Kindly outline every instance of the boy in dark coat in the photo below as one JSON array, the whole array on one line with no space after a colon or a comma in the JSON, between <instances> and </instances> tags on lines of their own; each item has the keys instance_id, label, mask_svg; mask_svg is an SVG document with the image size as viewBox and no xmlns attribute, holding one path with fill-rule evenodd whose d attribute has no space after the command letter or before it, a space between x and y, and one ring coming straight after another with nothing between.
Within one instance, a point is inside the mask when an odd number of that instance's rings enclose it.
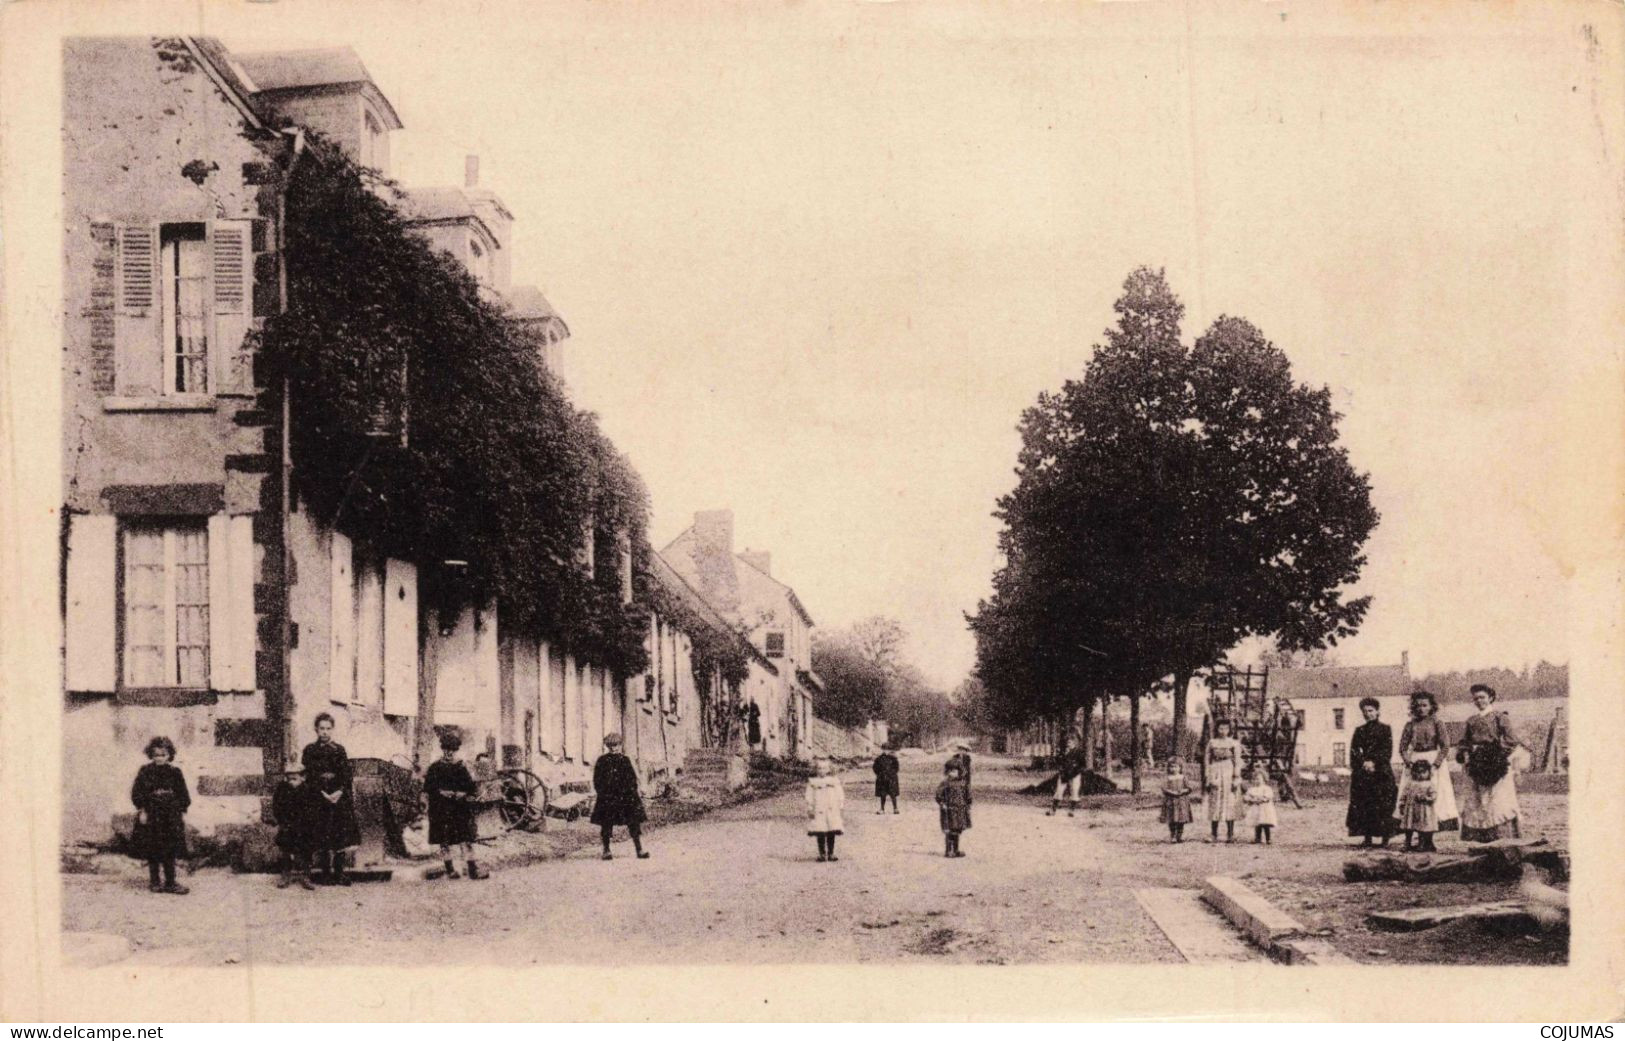
<instances>
[{"instance_id":1,"label":"boy in dark coat","mask_svg":"<svg viewBox=\"0 0 1625 1041\"><path fill-rule=\"evenodd\" d=\"M352 770L346 750L332 738L335 722L330 713L322 712L314 719L318 738L303 749L301 760L306 772L306 785L313 810L312 821L312 848L329 884L348 886L352 883L345 875L345 851L360 844L360 835L354 807Z\"/></svg>"},{"instance_id":2,"label":"boy in dark coat","mask_svg":"<svg viewBox=\"0 0 1625 1041\"><path fill-rule=\"evenodd\" d=\"M184 815L190 804L189 790L181 770L172 763L176 748L167 737L158 736L151 739L145 749L149 762L138 770L132 789L131 799L138 812L132 842L138 852L149 864L149 890L179 895L185 895L190 890L176 881L176 857L186 855Z\"/></svg>"},{"instance_id":3,"label":"boy in dark coat","mask_svg":"<svg viewBox=\"0 0 1625 1041\"><path fill-rule=\"evenodd\" d=\"M945 857L961 857L965 855L959 848L960 834L971 827L970 811L971 797L969 786L964 783L958 763L951 759L945 766L945 777L936 792L936 801L939 806L941 828L945 836Z\"/></svg>"},{"instance_id":4,"label":"boy in dark coat","mask_svg":"<svg viewBox=\"0 0 1625 1041\"><path fill-rule=\"evenodd\" d=\"M884 748L874 760L873 767L875 778L875 794L879 800L878 814L884 814L886 801L890 797L894 814L899 812L897 802L900 791L900 762L889 748Z\"/></svg>"},{"instance_id":5,"label":"boy in dark coat","mask_svg":"<svg viewBox=\"0 0 1625 1041\"><path fill-rule=\"evenodd\" d=\"M429 841L440 846L448 880L460 877L454 866L452 847L460 845L470 879L483 879L490 876L481 870L473 858L472 844L476 836L473 801L478 786L468 768L457 756L462 742L457 735L448 733L439 738L443 757L431 764L425 773L424 786L428 801Z\"/></svg>"},{"instance_id":6,"label":"boy in dark coat","mask_svg":"<svg viewBox=\"0 0 1625 1041\"><path fill-rule=\"evenodd\" d=\"M634 845L637 858L646 860L649 855L641 846L641 825L646 819L635 768L630 759L620 752L622 743L620 735L611 733L604 738L605 751L595 762L593 781L595 800L591 821L600 826L603 860L613 859L610 847L613 829L618 824L626 827Z\"/></svg>"},{"instance_id":7,"label":"boy in dark coat","mask_svg":"<svg viewBox=\"0 0 1625 1041\"><path fill-rule=\"evenodd\" d=\"M297 761L290 761L272 796L272 813L278 828L275 841L283 856L283 866L278 888L288 888L296 879L302 888L312 891L315 887L309 879L312 805L304 784L303 766Z\"/></svg>"}]
</instances>

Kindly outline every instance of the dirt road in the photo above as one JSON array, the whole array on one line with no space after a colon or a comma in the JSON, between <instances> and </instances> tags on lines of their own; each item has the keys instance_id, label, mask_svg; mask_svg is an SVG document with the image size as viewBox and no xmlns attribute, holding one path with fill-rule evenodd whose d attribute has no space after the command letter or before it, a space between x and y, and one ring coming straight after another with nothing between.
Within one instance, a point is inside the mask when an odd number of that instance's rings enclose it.
<instances>
[{"instance_id":1,"label":"dirt road","mask_svg":"<svg viewBox=\"0 0 1625 1041\"><path fill-rule=\"evenodd\" d=\"M869 776L848 774L846 828L835 863L817 863L815 843L805 832L799 791L655 831L647 839L653 858L639 862L623 842L613 862L599 861L594 850L497 874L488 881L397 882L309 892L275 889L273 878L205 871L191 877L192 894L182 898L147 893L142 877L66 876L65 929L123 935L137 948L132 961L187 964L324 962L398 964L431 961L531 963L948 961L973 963L1179 961L1179 956L1128 894L1131 881L1109 867L1103 846L1078 819L1043 817L1029 803L977 802L961 859L944 859L931 792L940 776L937 759L907 763L902 814L875 815ZM987 767L977 771L978 788L1008 789L1023 778Z\"/></svg>"}]
</instances>

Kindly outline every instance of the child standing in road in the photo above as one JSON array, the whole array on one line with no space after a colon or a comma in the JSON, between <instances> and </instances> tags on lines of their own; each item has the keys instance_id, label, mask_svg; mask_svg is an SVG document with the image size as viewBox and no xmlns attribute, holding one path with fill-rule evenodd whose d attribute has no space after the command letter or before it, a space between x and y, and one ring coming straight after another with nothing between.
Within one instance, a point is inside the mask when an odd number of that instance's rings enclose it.
<instances>
[{"instance_id":1,"label":"child standing in road","mask_svg":"<svg viewBox=\"0 0 1625 1041\"><path fill-rule=\"evenodd\" d=\"M151 739L144 750L150 762L140 768L133 785L130 799L138 811L131 842L149 866L149 890L183 896L190 890L176 881L176 857L186 855L184 815L190 803L189 791L181 770L173 764L176 748L168 737L159 736Z\"/></svg>"},{"instance_id":2,"label":"child standing in road","mask_svg":"<svg viewBox=\"0 0 1625 1041\"><path fill-rule=\"evenodd\" d=\"M467 766L457 757L462 743L456 734L446 733L440 739L443 757L431 764L425 773L424 786L428 802L429 842L439 845L445 868L445 878L459 879L453 860L454 847L460 847L470 880L488 878L473 858L473 843L476 836L472 800L478 787Z\"/></svg>"},{"instance_id":3,"label":"child standing in road","mask_svg":"<svg viewBox=\"0 0 1625 1041\"><path fill-rule=\"evenodd\" d=\"M283 869L277 888L288 888L296 879L303 890L314 890L310 877L312 815L311 794L305 787L303 765L297 760L290 760L272 795L272 813L277 825L276 844L283 854Z\"/></svg>"},{"instance_id":4,"label":"child standing in road","mask_svg":"<svg viewBox=\"0 0 1625 1041\"><path fill-rule=\"evenodd\" d=\"M1193 819L1190 803L1191 789L1183 774L1183 762L1178 759L1171 759L1162 793L1161 821L1168 825L1170 840L1177 843L1183 841L1183 827Z\"/></svg>"},{"instance_id":5,"label":"child standing in road","mask_svg":"<svg viewBox=\"0 0 1625 1041\"><path fill-rule=\"evenodd\" d=\"M836 836L842 834L844 825L842 814L844 803L844 790L838 778L834 776L831 761L819 758L815 766L815 775L809 779L805 794L805 802L809 818L808 831L817 841L819 862L839 860L834 851Z\"/></svg>"},{"instance_id":6,"label":"child standing in road","mask_svg":"<svg viewBox=\"0 0 1625 1041\"><path fill-rule=\"evenodd\" d=\"M1405 788L1399 809L1400 827L1406 832L1404 850L1409 851L1413 848L1413 839L1417 839L1417 849L1422 852L1435 852L1434 834L1438 829L1438 818L1436 804L1438 789L1432 777L1432 766L1425 758L1412 760L1410 768L1410 779Z\"/></svg>"},{"instance_id":7,"label":"child standing in road","mask_svg":"<svg viewBox=\"0 0 1625 1041\"><path fill-rule=\"evenodd\" d=\"M1255 843L1272 844L1272 828L1278 823L1275 803L1275 787L1270 783L1266 769L1257 767L1244 773L1244 778L1248 784L1243 794L1246 823L1254 828Z\"/></svg>"},{"instance_id":8,"label":"child standing in road","mask_svg":"<svg viewBox=\"0 0 1625 1041\"><path fill-rule=\"evenodd\" d=\"M960 835L971 827L970 807L971 797L969 787L964 781L959 764L953 759L945 765L945 778L936 791L936 801L939 806L941 828L945 836L945 857L961 857L965 855L959 848Z\"/></svg>"}]
</instances>

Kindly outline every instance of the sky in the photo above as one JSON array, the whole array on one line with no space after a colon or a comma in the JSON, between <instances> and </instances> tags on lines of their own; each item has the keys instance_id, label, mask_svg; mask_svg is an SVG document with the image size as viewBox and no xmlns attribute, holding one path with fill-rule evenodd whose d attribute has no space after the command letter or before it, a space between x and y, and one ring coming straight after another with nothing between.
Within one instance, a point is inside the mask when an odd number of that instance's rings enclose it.
<instances>
[{"instance_id":1,"label":"sky","mask_svg":"<svg viewBox=\"0 0 1625 1041\"><path fill-rule=\"evenodd\" d=\"M514 281L540 285L571 327L572 386L649 484L657 548L683 531L695 510L732 508L738 548L766 550L822 628L881 613L901 620L925 675L951 687L975 660L963 617L988 590L996 559L995 499L1012 486L1020 410L1085 366L1125 275L1139 263L1162 267L1186 305L1187 342L1222 313L1247 316L1289 355L1299 380L1331 388L1353 464L1370 474L1381 519L1357 593L1375 597L1362 633L1335 649L1343 664L1390 664L1408 650L1413 671L1569 659L1570 583L1603 519L1575 515L1587 437L1617 438L1618 429L1576 429L1618 357L1600 345L1618 290L1595 291L1620 258L1587 207L1608 184L1584 33L1495 7L1401 25L1328 4L1319 12L1268 4L817 5L664 8L483 3L477 7L302 8L297 36L267 16L217 29L232 48L352 44L406 123L392 138L393 172L407 186L460 183L467 153L515 215Z\"/></svg>"}]
</instances>

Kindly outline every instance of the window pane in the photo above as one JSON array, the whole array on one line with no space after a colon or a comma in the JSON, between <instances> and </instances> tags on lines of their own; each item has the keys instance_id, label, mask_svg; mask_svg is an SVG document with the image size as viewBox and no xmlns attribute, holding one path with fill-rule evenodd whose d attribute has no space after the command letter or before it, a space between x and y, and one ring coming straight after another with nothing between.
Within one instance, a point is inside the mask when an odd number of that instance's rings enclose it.
<instances>
[{"instance_id":1,"label":"window pane","mask_svg":"<svg viewBox=\"0 0 1625 1041\"><path fill-rule=\"evenodd\" d=\"M176 571L175 580L177 684L181 686L208 687L209 612L208 597L209 582L206 529L193 527L178 529L176 533Z\"/></svg>"},{"instance_id":2,"label":"window pane","mask_svg":"<svg viewBox=\"0 0 1625 1041\"><path fill-rule=\"evenodd\" d=\"M124 541L125 575L125 681L127 685L139 687L164 685L163 582L164 574L163 535L160 529L132 529L125 532Z\"/></svg>"},{"instance_id":3,"label":"window pane","mask_svg":"<svg viewBox=\"0 0 1625 1041\"><path fill-rule=\"evenodd\" d=\"M173 307L173 325L174 391L182 393L201 393L207 391L207 272L204 240L200 237L174 240L166 245L173 251L172 264L166 266L173 274L173 285L166 287L166 299Z\"/></svg>"}]
</instances>

